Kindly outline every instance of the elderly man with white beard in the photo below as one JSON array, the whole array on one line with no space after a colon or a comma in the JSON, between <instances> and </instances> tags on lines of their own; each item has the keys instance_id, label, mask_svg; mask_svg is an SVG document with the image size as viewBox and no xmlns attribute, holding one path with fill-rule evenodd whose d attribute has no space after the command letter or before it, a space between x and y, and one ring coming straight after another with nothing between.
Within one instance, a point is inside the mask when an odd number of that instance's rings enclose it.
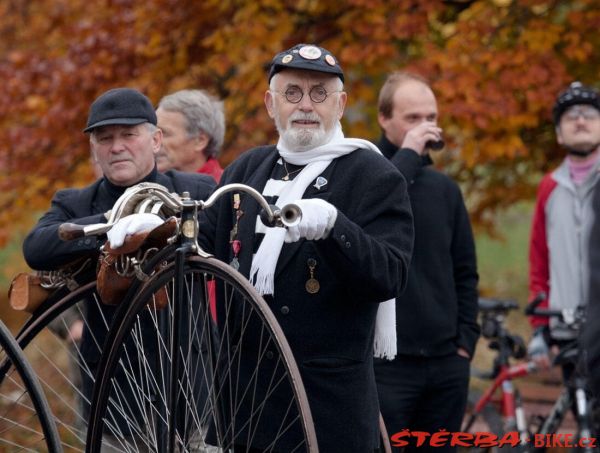
<instances>
[{"instance_id":1,"label":"elderly man with white beard","mask_svg":"<svg viewBox=\"0 0 600 453\"><path fill-rule=\"evenodd\" d=\"M302 218L296 226L287 228L267 228L260 220L260 207L251 197L233 193L202 214L199 240L203 248L234 267L250 280L269 305L281 326L297 362L310 405L320 452L372 452L380 449L379 408L373 369L373 356L392 358L395 353L394 299L405 287L413 240L412 216L405 181L400 172L384 158L376 147L366 140L345 138L340 125L348 95L343 90L344 74L336 58L326 49L313 45L300 44L275 56L270 67L269 86L264 98L266 108L279 133L278 145L254 148L246 152L224 171L220 184L243 183L261 192L270 204L282 206L293 201L302 209ZM290 429L278 443L282 452L301 434ZM274 422L281 419L286 409L272 404L264 408ZM265 447L263 433L257 432L248 446L261 452ZM122 241L124 234L120 233L109 240Z\"/></svg>"}]
</instances>

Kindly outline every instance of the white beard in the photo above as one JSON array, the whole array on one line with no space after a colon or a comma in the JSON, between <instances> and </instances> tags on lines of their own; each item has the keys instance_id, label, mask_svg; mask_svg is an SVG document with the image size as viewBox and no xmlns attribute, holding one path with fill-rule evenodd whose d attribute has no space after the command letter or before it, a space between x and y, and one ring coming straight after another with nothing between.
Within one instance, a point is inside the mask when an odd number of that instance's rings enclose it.
<instances>
[{"instance_id":1,"label":"white beard","mask_svg":"<svg viewBox=\"0 0 600 453\"><path fill-rule=\"evenodd\" d=\"M335 131L334 126L326 131L322 119L315 113L305 114L301 112L296 112L289 117L285 129L279 121L279 115L275 114L275 124L282 140L290 150L301 152L323 145L330 141ZM319 122L319 127L315 129L311 128L295 127L292 122L296 120L307 120Z\"/></svg>"}]
</instances>

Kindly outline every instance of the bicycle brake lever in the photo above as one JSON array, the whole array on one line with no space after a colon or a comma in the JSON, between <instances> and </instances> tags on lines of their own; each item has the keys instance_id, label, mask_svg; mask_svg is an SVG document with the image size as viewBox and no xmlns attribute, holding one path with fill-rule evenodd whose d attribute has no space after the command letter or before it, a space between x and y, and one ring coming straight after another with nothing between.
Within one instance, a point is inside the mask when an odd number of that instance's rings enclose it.
<instances>
[{"instance_id":1,"label":"bicycle brake lever","mask_svg":"<svg viewBox=\"0 0 600 453\"><path fill-rule=\"evenodd\" d=\"M536 308L546 299L547 295L543 292L539 292L533 300L529 302L527 306L525 308L525 314L528 315L534 315L535 313Z\"/></svg>"}]
</instances>

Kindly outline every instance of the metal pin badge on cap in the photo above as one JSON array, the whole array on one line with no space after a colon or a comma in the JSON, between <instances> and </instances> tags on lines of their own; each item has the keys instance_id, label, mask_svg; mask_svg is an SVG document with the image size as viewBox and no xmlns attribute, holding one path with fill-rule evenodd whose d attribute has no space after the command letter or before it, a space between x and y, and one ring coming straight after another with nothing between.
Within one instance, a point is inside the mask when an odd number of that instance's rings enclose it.
<instances>
[{"instance_id":1,"label":"metal pin badge on cap","mask_svg":"<svg viewBox=\"0 0 600 453\"><path fill-rule=\"evenodd\" d=\"M294 69L320 72L337 76L344 83L344 75L338 60L334 57L332 53L326 49L313 44L306 44L302 43L279 53L273 59L269 70L268 81L270 82L273 76L281 71L289 69Z\"/></svg>"},{"instance_id":2,"label":"metal pin badge on cap","mask_svg":"<svg viewBox=\"0 0 600 453\"><path fill-rule=\"evenodd\" d=\"M333 56L329 54L328 53L325 57L325 61L331 66L335 66L336 64L336 62Z\"/></svg>"},{"instance_id":3,"label":"metal pin badge on cap","mask_svg":"<svg viewBox=\"0 0 600 453\"><path fill-rule=\"evenodd\" d=\"M322 53L321 51L318 47L310 45L306 45L308 46L304 46L299 49L299 55L304 58L310 60L315 60L321 57Z\"/></svg>"}]
</instances>

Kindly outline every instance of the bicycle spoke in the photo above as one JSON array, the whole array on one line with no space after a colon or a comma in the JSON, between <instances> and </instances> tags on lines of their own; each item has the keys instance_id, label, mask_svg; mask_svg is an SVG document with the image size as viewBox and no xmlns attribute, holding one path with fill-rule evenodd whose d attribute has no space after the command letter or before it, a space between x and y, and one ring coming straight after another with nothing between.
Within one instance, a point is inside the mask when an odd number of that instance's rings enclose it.
<instances>
[{"instance_id":1,"label":"bicycle spoke","mask_svg":"<svg viewBox=\"0 0 600 453\"><path fill-rule=\"evenodd\" d=\"M126 451L134 445L153 450L161 449L169 432L173 430L178 451L223 451L252 445L265 451L310 451L309 446L317 443L313 438L306 440L304 413L309 414L305 396L301 403L298 399L299 391L293 387L300 379L296 368L292 378L290 365L295 366L279 328L273 329L274 319L262 301L256 302L257 296L238 280L229 280L229 268L220 262L212 266L197 258L185 265L183 300L177 302L181 311L181 324L174 326L175 280L172 266L154 277L128 305L130 309L109 340L105 357L103 384L93 403L92 412L101 416L100 424L90 426L92 443L100 446L100 437L109 442L118 435L125 439L119 447ZM179 366L174 383L170 382L172 357L170 348L176 331L179 336L177 354ZM173 385L176 390L176 413L169 413L167 397ZM156 309L158 299L169 302L164 308ZM278 409L273 413L274 403Z\"/></svg>"}]
</instances>

